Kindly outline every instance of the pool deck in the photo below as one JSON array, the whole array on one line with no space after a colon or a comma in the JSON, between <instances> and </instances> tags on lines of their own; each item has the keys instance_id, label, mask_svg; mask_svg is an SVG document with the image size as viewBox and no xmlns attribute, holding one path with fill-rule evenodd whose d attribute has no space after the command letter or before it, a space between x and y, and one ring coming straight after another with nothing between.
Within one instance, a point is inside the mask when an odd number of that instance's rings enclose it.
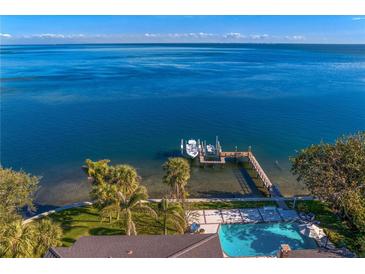
<instances>
[{"instance_id":1,"label":"pool deck","mask_svg":"<svg viewBox=\"0 0 365 274\"><path fill-rule=\"evenodd\" d=\"M193 211L196 217L195 222L200 224L200 228L205 230L203 233L217 233L219 228L220 224L248 224L259 223L282 222L286 222L300 220L300 218L297 211L278 207L265 207L261 208L253 208L231 209L201 210ZM334 245L325 235L319 239L314 238L319 248L329 254L336 254L342 257L356 257L353 253L344 248L336 248ZM263 257L268 258L268 256L260 256L259 257ZM277 257L275 256L269 256L270 258ZM318 253L318 249L312 251L314 251ZM225 254L224 253L225 257L230 257Z\"/></svg>"},{"instance_id":2,"label":"pool deck","mask_svg":"<svg viewBox=\"0 0 365 274\"><path fill-rule=\"evenodd\" d=\"M202 210L193 211L195 216L195 222L200 224L200 228L204 229L205 233L216 233L218 230L220 224L247 223L277 222L284 221L291 221L298 220L299 216L295 210L286 210L281 208L271 207L265 207L261 208L253 208L231 209Z\"/></svg>"}]
</instances>

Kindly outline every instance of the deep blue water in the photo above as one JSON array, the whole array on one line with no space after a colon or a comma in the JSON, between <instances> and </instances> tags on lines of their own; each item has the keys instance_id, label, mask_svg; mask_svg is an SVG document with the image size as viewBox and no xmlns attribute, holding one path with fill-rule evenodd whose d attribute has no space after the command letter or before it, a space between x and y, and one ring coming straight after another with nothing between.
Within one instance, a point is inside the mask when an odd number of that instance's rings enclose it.
<instances>
[{"instance_id":1,"label":"deep blue water","mask_svg":"<svg viewBox=\"0 0 365 274\"><path fill-rule=\"evenodd\" d=\"M311 238L302 234L300 226L296 223L279 222L279 223L242 224L226 224L220 225L219 232L218 231L221 244L223 250L228 256L233 257L267 256L276 256L280 248L281 244L288 244L292 250L305 249L315 249L318 247L315 241Z\"/></svg>"},{"instance_id":2,"label":"deep blue water","mask_svg":"<svg viewBox=\"0 0 365 274\"><path fill-rule=\"evenodd\" d=\"M39 200L51 204L85 199L87 186L80 168L85 158L97 159L110 158L114 163L125 162L136 165L152 195L158 196L163 190L161 186L161 165L168 156L178 153L180 138L193 137L213 141L218 134L224 150L232 150L235 146L244 150L250 145L271 179L280 186L283 193L287 195L302 193L303 189L290 174L288 157L307 145L323 141L333 141L337 136L365 129L365 45L359 45L184 45L62 45L40 46L1 46L1 164L6 167L20 168L43 177ZM216 175L209 177L208 173L195 168L190 186L191 196L203 196L208 193L228 193L236 191L228 171L210 171Z\"/></svg>"}]
</instances>

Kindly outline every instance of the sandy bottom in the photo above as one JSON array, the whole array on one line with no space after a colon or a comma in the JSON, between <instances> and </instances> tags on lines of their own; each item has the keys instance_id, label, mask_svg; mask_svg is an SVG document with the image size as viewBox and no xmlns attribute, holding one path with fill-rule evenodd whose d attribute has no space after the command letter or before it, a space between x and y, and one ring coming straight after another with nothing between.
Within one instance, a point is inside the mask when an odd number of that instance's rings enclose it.
<instances>
[{"instance_id":1,"label":"sandy bottom","mask_svg":"<svg viewBox=\"0 0 365 274\"><path fill-rule=\"evenodd\" d=\"M243 197L262 197L262 193L258 190L246 170L238 167L237 163L229 163L222 167L210 167L202 168L192 161L191 174L191 178L186 188L189 193L189 198L205 197L203 198L218 197L222 198ZM80 201L89 200L90 185L82 171L78 169L73 171L63 172L61 176L55 177L52 182L41 180L41 186L36 197L38 203L44 205L57 206ZM169 188L161 182L163 175L161 166L151 166L151 168L138 171L142 178L142 184L146 186L151 198L159 198L168 194ZM273 183L279 186L281 192L284 196L301 195L307 194L306 189L300 184L281 171L272 170L267 172Z\"/></svg>"}]
</instances>

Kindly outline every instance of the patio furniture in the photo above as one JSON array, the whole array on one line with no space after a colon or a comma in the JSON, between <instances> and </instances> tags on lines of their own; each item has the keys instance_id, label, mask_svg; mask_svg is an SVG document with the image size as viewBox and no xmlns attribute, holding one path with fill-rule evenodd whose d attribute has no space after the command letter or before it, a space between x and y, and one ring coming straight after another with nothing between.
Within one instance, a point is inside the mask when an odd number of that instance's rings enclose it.
<instances>
[{"instance_id":1,"label":"patio furniture","mask_svg":"<svg viewBox=\"0 0 365 274\"><path fill-rule=\"evenodd\" d=\"M190 225L190 231L193 233L199 232L198 231L200 227L200 225L198 223L194 222Z\"/></svg>"}]
</instances>

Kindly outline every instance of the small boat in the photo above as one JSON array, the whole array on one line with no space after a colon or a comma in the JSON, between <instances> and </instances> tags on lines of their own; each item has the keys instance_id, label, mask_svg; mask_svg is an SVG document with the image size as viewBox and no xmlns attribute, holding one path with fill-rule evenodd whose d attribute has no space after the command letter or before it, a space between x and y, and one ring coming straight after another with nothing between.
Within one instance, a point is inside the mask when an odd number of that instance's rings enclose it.
<instances>
[{"instance_id":1,"label":"small boat","mask_svg":"<svg viewBox=\"0 0 365 274\"><path fill-rule=\"evenodd\" d=\"M196 140L192 139L189 139L185 146L186 154L193 159L198 156L199 152L198 147Z\"/></svg>"},{"instance_id":2,"label":"small boat","mask_svg":"<svg viewBox=\"0 0 365 274\"><path fill-rule=\"evenodd\" d=\"M216 149L214 145L210 144L206 145L206 153L210 155L216 154Z\"/></svg>"}]
</instances>

